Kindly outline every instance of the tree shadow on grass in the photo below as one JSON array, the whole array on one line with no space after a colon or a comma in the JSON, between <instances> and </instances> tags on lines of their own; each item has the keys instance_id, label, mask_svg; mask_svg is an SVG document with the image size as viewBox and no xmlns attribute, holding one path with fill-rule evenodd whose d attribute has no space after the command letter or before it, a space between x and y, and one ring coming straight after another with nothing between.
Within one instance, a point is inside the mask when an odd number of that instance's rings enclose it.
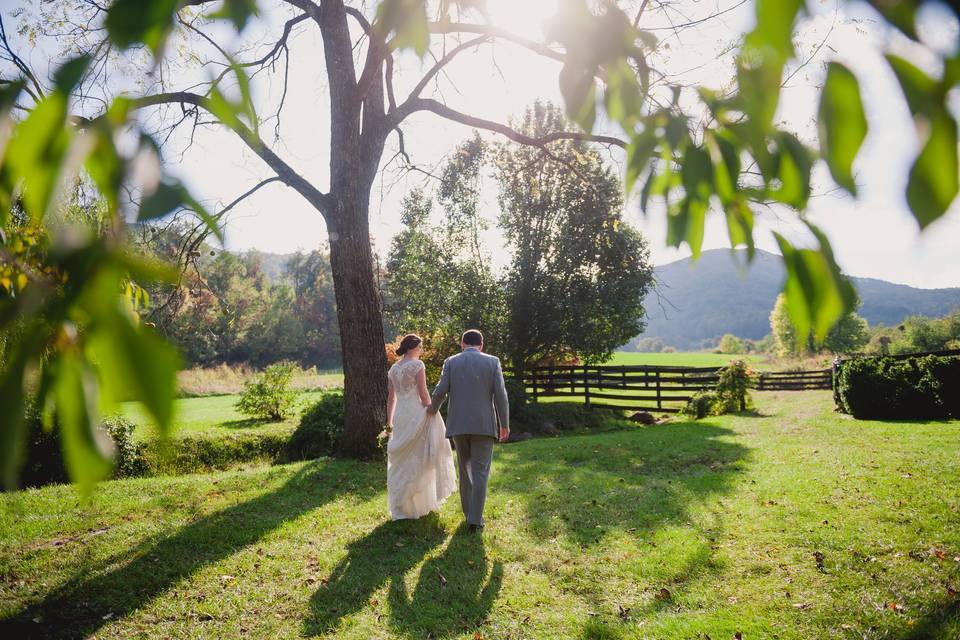
<instances>
[{"instance_id":1,"label":"tree shadow on grass","mask_svg":"<svg viewBox=\"0 0 960 640\"><path fill-rule=\"evenodd\" d=\"M750 450L741 444L724 439L734 432L704 421L670 423L612 433L604 439L573 437L546 445L536 441L526 442L524 455L511 459L511 479L495 478L493 492L505 490L514 494L526 504L528 526L536 536L548 538L562 534L584 547L598 543L609 532L628 529L654 531L666 525L688 521L688 503L731 491L746 468Z\"/></svg>"},{"instance_id":2,"label":"tree shadow on grass","mask_svg":"<svg viewBox=\"0 0 960 640\"><path fill-rule=\"evenodd\" d=\"M565 539L586 551L604 544L606 537L626 535L634 539L643 556L680 553L657 571L656 583L642 585L649 597L620 603L636 616L673 606L673 595L723 570L715 557L713 541L722 533L723 519L713 510L703 511L702 504L736 489L749 467L750 449L730 438L735 432L706 420L657 425L610 434L602 439L572 437L547 448L535 440L518 447L526 449L522 455L511 456L511 477L496 481L493 492L506 490L523 505L530 535L544 540ZM600 582L585 587L582 580L576 597L587 599L594 611L607 611L613 627L621 624L611 606L611 595ZM671 527L681 527L677 535L664 539L659 533ZM589 637L592 632L585 627L583 632Z\"/></svg>"},{"instance_id":3,"label":"tree shadow on grass","mask_svg":"<svg viewBox=\"0 0 960 640\"><path fill-rule=\"evenodd\" d=\"M344 472L343 464L327 460L311 463L298 470L280 487L250 500L202 517L169 536L143 542L140 546L121 555L130 559L121 566L104 570L111 564L101 565L96 571L77 576L51 592L40 602L0 622L0 630L5 638L82 638L91 636L111 619L123 617L146 605L185 578L254 544L282 525L345 494L353 494L364 500L382 489L382 479L378 473Z\"/></svg>"}]
</instances>

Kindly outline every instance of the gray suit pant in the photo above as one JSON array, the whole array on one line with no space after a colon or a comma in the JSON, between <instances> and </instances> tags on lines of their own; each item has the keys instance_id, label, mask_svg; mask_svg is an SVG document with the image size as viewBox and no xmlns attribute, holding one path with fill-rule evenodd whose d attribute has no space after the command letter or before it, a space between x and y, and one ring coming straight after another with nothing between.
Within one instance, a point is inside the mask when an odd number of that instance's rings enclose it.
<instances>
[{"instance_id":1,"label":"gray suit pant","mask_svg":"<svg viewBox=\"0 0 960 640\"><path fill-rule=\"evenodd\" d=\"M468 524L483 526L483 512L492 460L495 438L481 435L459 435L452 438L455 444L458 466L459 486L462 510Z\"/></svg>"}]
</instances>

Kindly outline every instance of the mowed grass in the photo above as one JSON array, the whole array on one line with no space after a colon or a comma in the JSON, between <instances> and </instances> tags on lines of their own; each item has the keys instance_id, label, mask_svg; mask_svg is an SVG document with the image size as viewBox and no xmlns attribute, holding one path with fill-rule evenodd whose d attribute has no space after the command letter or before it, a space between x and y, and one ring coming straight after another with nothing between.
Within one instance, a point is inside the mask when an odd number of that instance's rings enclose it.
<instances>
[{"instance_id":1,"label":"mowed grass","mask_svg":"<svg viewBox=\"0 0 960 640\"><path fill-rule=\"evenodd\" d=\"M612 365L647 366L676 366L699 367L722 367L735 360L744 360L754 368L761 370L771 367L765 361L764 356L753 354L733 355L702 352L646 353L622 352L615 352L612 357L606 364Z\"/></svg>"},{"instance_id":2,"label":"mowed grass","mask_svg":"<svg viewBox=\"0 0 960 640\"><path fill-rule=\"evenodd\" d=\"M213 438L247 433L262 433L272 431L292 431L299 422L302 410L319 400L323 391L307 391L299 394L296 408L286 420L275 422L251 418L239 412L235 407L240 395L225 395L183 398L176 400L173 420L175 428L173 433L174 437L200 436ZM122 404L120 413L137 426L133 436L140 441L156 436L156 430L150 416L139 403L130 402Z\"/></svg>"},{"instance_id":3,"label":"mowed grass","mask_svg":"<svg viewBox=\"0 0 960 640\"><path fill-rule=\"evenodd\" d=\"M454 498L438 514L412 522L387 520L383 464L333 460L184 477L104 482L87 503L66 486L0 496L0 629L2 637L193 638L703 638L848 638L960 638L960 500L958 496L960 423L857 422L834 412L829 392L757 394L759 414L684 421L597 434L538 439L497 448L484 535L467 535Z\"/></svg>"}]
</instances>

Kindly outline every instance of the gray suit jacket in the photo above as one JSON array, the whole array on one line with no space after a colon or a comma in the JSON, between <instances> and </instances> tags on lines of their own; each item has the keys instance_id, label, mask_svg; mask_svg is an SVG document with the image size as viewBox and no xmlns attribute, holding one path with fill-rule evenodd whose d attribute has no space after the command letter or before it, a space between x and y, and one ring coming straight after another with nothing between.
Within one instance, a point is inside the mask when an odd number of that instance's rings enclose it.
<instances>
[{"instance_id":1,"label":"gray suit jacket","mask_svg":"<svg viewBox=\"0 0 960 640\"><path fill-rule=\"evenodd\" d=\"M483 353L475 348L469 348L445 360L440 380L432 396L432 409L438 410L448 395L450 399L446 424L446 436L450 438L461 435L482 435L498 438L498 424L509 430L509 408L504 379L499 359Z\"/></svg>"}]
</instances>

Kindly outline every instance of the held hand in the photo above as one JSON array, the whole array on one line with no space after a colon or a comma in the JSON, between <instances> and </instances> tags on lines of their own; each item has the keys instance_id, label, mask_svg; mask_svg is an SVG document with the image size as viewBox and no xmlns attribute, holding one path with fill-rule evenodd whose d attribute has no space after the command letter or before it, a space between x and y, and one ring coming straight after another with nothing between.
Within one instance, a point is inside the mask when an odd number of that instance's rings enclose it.
<instances>
[{"instance_id":1,"label":"held hand","mask_svg":"<svg viewBox=\"0 0 960 640\"><path fill-rule=\"evenodd\" d=\"M431 405L427 405L427 413L431 415L433 415L437 413L437 409L436 409L430 404Z\"/></svg>"},{"instance_id":2,"label":"held hand","mask_svg":"<svg viewBox=\"0 0 960 640\"><path fill-rule=\"evenodd\" d=\"M500 442L505 442L508 440L509 436L509 430L506 428L501 426L500 429Z\"/></svg>"}]
</instances>

